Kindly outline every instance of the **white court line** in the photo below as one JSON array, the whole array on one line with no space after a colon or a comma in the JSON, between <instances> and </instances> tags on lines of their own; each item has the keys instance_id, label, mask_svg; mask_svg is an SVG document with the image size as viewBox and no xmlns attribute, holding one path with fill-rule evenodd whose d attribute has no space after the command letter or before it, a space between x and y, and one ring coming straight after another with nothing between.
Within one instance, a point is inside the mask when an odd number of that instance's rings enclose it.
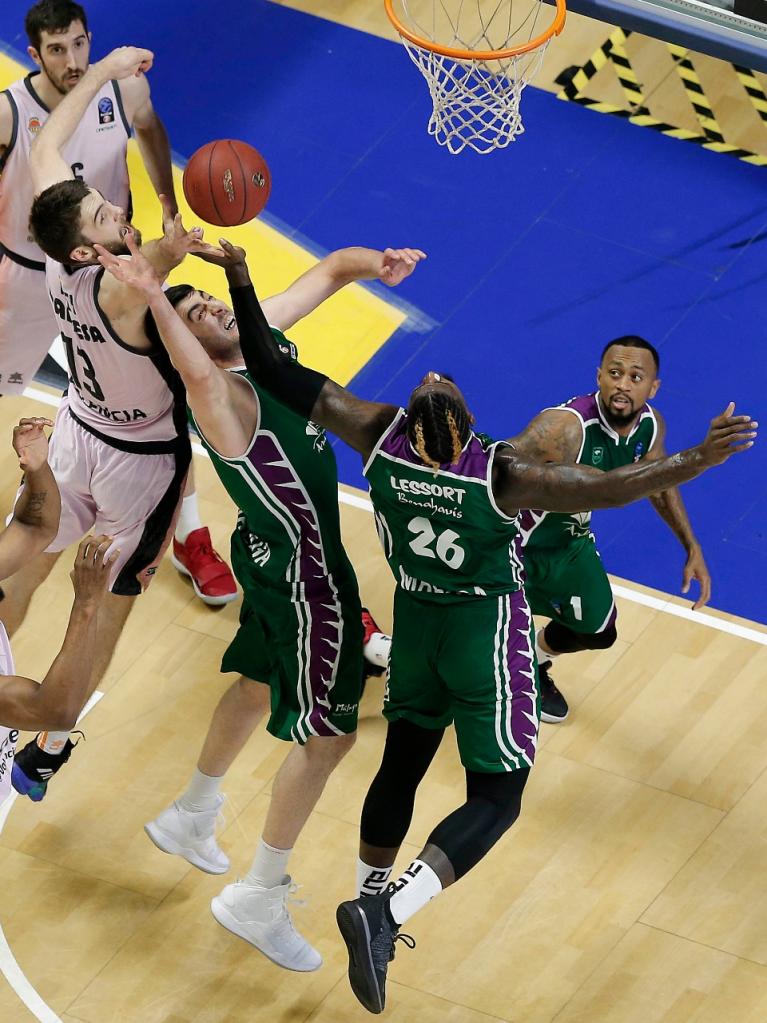
<instances>
[{"instance_id":1,"label":"white court line","mask_svg":"<svg viewBox=\"0 0 767 1023\"><path fill-rule=\"evenodd\" d=\"M38 994L28 980L14 957L1 926L0 927L0 971L10 986L33 1015L42 1023L62 1023L60 1018ZM0 806L0 832L1 834L11 809L19 795L12 789L10 794ZM85 705L78 718L77 724L93 709L103 696L103 692L96 690Z\"/></svg>"},{"instance_id":2,"label":"white court line","mask_svg":"<svg viewBox=\"0 0 767 1023\"><path fill-rule=\"evenodd\" d=\"M666 600L639 592L622 585L612 584L614 593L624 599L707 627L767 646L767 633L708 615L704 613L683 607ZM345 492L339 488L339 502L373 513L372 503L363 496ZM59 398L28 387L24 394L55 406L59 404ZM199 442L193 442L192 447L195 453L208 457L207 452Z\"/></svg>"}]
</instances>

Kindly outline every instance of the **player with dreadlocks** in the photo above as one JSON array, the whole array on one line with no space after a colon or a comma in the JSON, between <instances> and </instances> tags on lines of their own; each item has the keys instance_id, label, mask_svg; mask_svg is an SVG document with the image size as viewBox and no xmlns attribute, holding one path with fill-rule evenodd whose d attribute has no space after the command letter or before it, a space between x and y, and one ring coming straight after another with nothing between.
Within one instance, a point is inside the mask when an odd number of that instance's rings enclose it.
<instances>
[{"instance_id":1,"label":"player with dreadlocks","mask_svg":"<svg viewBox=\"0 0 767 1023\"><path fill-rule=\"evenodd\" d=\"M441 464L458 462L462 450L469 437L473 418L464 404L452 396L430 391L416 399L411 405L409 415L409 435L414 448L424 463L438 473ZM442 374L443 379L452 381L452 377Z\"/></svg>"},{"instance_id":2,"label":"player with dreadlocks","mask_svg":"<svg viewBox=\"0 0 767 1023\"><path fill-rule=\"evenodd\" d=\"M519 816L522 795L536 752L539 707L530 612L523 590L518 525L518 509L531 507L570 512L625 504L690 479L752 445L755 425L748 416L733 416L733 405L713 421L703 444L670 457L602 472L589 466L525 463L506 442L493 442L473 430L471 415L455 382L444 374L428 372L404 408L362 400L330 379L285 357L279 350L250 283L244 252L221 240L231 262L227 269L242 354L249 374L294 412L333 431L363 456L380 538L397 582L389 679L384 712L389 722L382 763L366 797L362 813L357 899L339 905L336 918L349 951L349 978L356 997L373 1014L384 1010L386 974L401 924L475 866ZM416 790L452 721L466 775L466 801L434 827L419 855L393 883L389 883L395 857L410 825ZM168 315L168 298L156 286L148 303L169 351L192 336L182 318ZM120 261L118 273L129 273L125 260Z\"/></svg>"}]
</instances>

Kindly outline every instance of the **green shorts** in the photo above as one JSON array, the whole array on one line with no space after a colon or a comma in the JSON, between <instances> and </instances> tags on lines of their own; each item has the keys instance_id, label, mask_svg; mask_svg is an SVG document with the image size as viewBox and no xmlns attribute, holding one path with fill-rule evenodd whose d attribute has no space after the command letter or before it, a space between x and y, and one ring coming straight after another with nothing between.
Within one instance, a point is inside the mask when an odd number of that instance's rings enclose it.
<instances>
[{"instance_id":1,"label":"green shorts","mask_svg":"<svg viewBox=\"0 0 767 1023\"><path fill-rule=\"evenodd\" d=\"M437 603L423 600L398 588L395 595L393 637L383 715L390 720L405 719L424 728L442 729L454 721L461 761L466 769L486 773L504 772L532 766L537 744L540 702L532 642L531 615L522 591L453 603Z\"/></svg>"},{"instance_id":2,"label":"green shorts","mask_svg":"<svg viewBox=\"0 0 767 1023\"><path fill-rule=\"evenodd\" d=\"M346 583L343 588L334 586L332 577L295 585L295 591L267 586L245 588L241 610L239 631L223 656L221 672L237 672L248 678L269 684L271 691L271 712L267 729L278 738L303 744L311 735L326 736L353 733L356 728L363 676L363 633L360 602L356 584Z\"/></svg>"},{"instance_id":3,"label":"green shorts","mask_svg":"<svg viewBox=\"0 0 767 1023\"><path fill-rule=\"evenodd\" d=\"M580 634L598 634L616 622L617 614L611 586L592 538L586 537L557 549L525 547L523 553L525 572L525 591L532 612L555 620Z\"/></svg>"}]
</instances>

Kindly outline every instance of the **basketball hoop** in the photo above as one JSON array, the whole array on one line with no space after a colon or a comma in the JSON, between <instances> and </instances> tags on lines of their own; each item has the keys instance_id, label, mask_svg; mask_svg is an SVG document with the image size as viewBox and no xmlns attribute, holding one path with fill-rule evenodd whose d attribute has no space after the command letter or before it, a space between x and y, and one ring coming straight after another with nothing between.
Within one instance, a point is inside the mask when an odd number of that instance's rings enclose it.
<instances>
[{"instance_id":1,"label":"basketball hoop","mask_svg":"<svg viewBox=\"0 0 767 1023\"><path fill-rule=\"evenodd\" d=\"M428 126L428 133L455 155L468 146L481 154L508 146L524 129L520 113L521 93L540 68L547 45L563 29L566 13L565 0L557 0L553 20L542 30L539 24L548 8L542 0L515 0L503 0L384 0L386 13L401 37L410 57L425 77L431 94L433 110ZM422 13L421 24L410 11L415 6Z\"/></svg>"}]
</instances>

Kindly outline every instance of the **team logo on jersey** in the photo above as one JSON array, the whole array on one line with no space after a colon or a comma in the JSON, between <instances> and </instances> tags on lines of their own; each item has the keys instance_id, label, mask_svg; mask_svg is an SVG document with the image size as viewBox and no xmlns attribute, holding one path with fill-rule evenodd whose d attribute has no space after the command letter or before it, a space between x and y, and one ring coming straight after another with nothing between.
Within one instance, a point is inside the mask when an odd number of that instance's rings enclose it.
<instances>
[{"instance_id":1,"label":"team logo on jersey","mask_svg":"<svg viewBox=\"0 0 767 1023\"><path fill-rule=\"evenodd\" d=\"M639 461L643 457L644 451L644 445L641 441L636 443L634 450L634 462Z\"/></svg>"},{"instance_id":2,"label":"team logo on jersey","mask_svg":"<svg viewBox=\"0 0 767 1023\"><path fill-rule=\"evenodd\" d=\"M28 131L35 136L42 126L41 122L37 116L31 116L28 121Z\"/></svg>"},{"instance_id":3,"label":"team logo on jersey","mask_svg":"<svg viewBox=\"0 0 767 1023\"><path fill-rule=\"evenodd\" d=\"M114 122L115 118L113 101L108 97L102 97L98 103L98 116L100 124L109 124Z\"/></svg>"},{"instance_id":4,"label":"team logo on jersey","mask_svg":"<svg viewBox=\"0 0 767 1023\"><path fill-rule=\"evenodd\" d=\"M319 452L323 450L326 444L326 436L324 428L310 421L306 424L306 435L309 436L314 437L313 447L315 451Z\"/></svg>"},{"instance_id":5,"label":"team logo on jersey","mask_svg":"<svg viewBox=\"0 0 767 1023\"><path fill-rule=\"evenodd\" d=\"M602 463L604 452L604 448L600 446L593 448L592 455L593 465L596 466Z\"/></svg>"}]
</instances>

